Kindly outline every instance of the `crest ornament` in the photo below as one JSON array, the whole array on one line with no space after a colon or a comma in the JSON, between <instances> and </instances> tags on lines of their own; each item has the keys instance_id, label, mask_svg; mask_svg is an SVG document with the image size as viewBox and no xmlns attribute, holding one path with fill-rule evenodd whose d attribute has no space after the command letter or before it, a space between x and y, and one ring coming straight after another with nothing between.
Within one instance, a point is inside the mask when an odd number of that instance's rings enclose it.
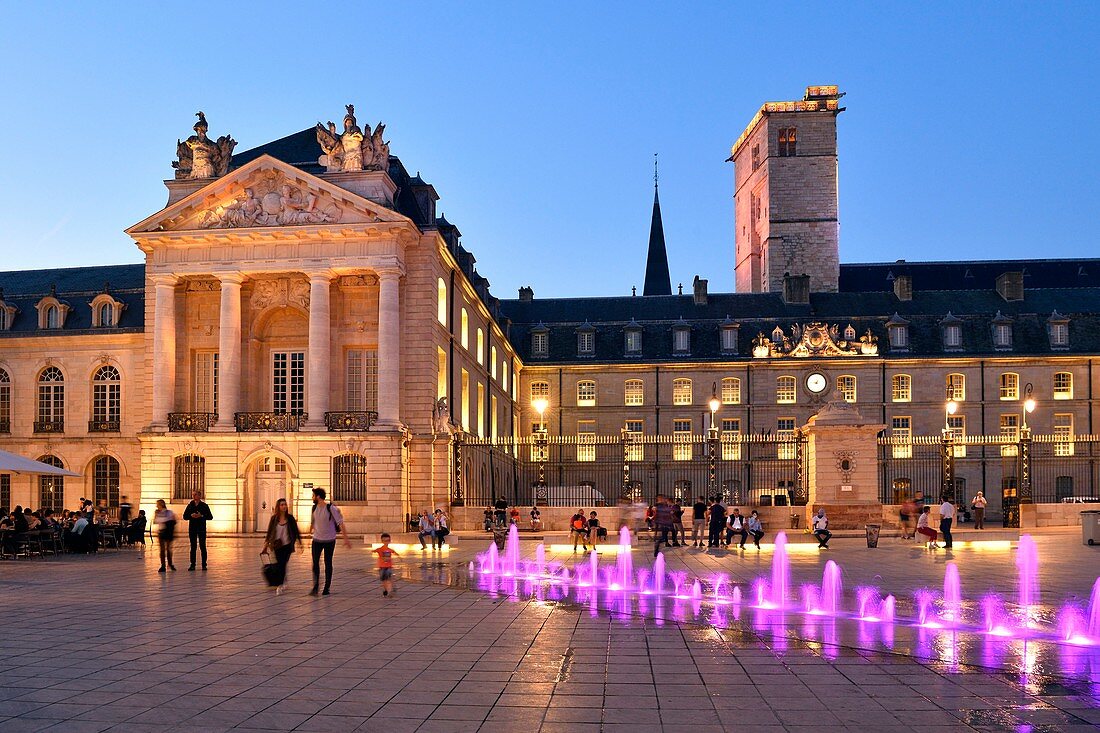
<instances>
[{"instance_id":1,"label":"crest ornament","mask_svg":"<svg viewBox=\"0 0 1100 733\"><path fill-rule=\"evenodd\" d=\"M846 327L842 339L838 325L828 325L822 322L813 322L805 325L795 324L790 327L791 333L790 337L777 325L769 338L761 331L753 341L752 353L754 358L780 358L784 357L807 358L842 356L874 356L878 354L877 338L869 330L857 340L854 340L854 329L850 326Z\"/></svg>"}]
</instances>

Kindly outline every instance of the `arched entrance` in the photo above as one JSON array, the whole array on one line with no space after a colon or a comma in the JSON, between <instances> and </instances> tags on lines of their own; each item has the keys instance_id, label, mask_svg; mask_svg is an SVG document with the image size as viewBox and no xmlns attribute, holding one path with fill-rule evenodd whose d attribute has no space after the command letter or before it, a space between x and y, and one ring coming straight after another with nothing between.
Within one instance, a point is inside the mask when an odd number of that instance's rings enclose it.
<instances>
[{"instance_id":1,"label":"arched entrance","mask_svg":"<svg viewBox=\"0 0 1100 733\"><path fill-rule=\"evenodd\" d=\"M280 457L268 455L257 458L252 465L252 499L252 531L265 533L276 501L280 498L288 498L289 478L286 461Z\"/></svg>"}]
</instances>

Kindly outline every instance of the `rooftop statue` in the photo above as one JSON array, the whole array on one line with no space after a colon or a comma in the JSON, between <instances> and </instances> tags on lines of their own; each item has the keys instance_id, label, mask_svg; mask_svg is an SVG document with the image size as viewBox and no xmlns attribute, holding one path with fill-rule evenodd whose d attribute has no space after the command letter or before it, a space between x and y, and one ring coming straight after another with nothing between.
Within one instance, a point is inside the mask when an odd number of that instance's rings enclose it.
<instances>
[{"instance_id":1,"label":"rooftop statue","mask_svg":"<svg viewBox=\"0 0 1100 733\"><path fill-rule=\"evenodd\" d=\"M372 130L368 124L365 131L358 126L354 112L354 105L349 104L343 121L344 129L342 133L337 131L337 126L331 120L325 125L318 122L316 128L317 140L324 154L317 161L325 167L327 172L371 170L388 170L389 146L382 138L385 127L381 122Z\"/></svg>"},{"instance_id":2,"label":"rooftop statue","mask_svg":"<svg viewBox=\"0 0 1100 733\"><path fill-rule=\"evenodd\" d=\"M228 171L236 141L229 135L220 136L215 143L207 137L208 125L204 112L200 111L195 114L199 118L193 127L195 134L183 141L177 140L177 152L178 160L172 164L176 171L175 178L180 179L199 179L220 177Z\"/></svg>"}]
</instances>

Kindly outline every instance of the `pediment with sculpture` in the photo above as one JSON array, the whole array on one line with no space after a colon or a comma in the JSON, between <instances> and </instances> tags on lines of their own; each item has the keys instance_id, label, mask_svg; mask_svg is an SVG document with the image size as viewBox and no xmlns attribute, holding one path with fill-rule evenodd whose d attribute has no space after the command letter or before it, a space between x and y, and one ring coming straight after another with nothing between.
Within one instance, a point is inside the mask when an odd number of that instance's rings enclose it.
<instances>
[{"instance_id":1,"label":"pediment with sculpture","mask_svg":"<svg viewBox=\"0 0 1100 733\"><path fill-rule=\"evenodd\" d=\"M813 322L805 325L797 324L791 325L789 334L777 325L769 337L762 332L753 340L753 358L775 358L792 357L796 358L856 356L878 356L877 338L868 330L857 338L855 330L850 324L841 332L838 325Z\"/></svg>"}]
</instances>

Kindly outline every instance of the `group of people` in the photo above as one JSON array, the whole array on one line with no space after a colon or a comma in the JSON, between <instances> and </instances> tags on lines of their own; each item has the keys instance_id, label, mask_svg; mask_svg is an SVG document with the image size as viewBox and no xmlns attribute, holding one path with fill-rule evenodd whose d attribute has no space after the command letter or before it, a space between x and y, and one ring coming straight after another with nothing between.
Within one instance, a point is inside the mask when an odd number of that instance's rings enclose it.
<instances>
[{"instance_id":1,"label":"group of people","mask_svg":"<svg viewBox=\"0 0 1100 733\"><path fill-rule=\"evenodd\" d=\"M712 548L729 547L738 537L738 547L743 550L750 537L757 548L765 532L758 512L754 509L747 517L736 507L728 510L719 497L698 497L692 506L692 546ZM645 525L654 535L654 557L658 554L662 544L668 547L687 546L686 531L684 520L685 509L679 498L672 500L663 495L657 495L656 504L649 507L645 513Z\"/></svg>"},{"instance_id":2,"label":"group of people","mask_svg":"<svg viewBox=\"0 0 1100 733\"><path fill-rule=\"evenodd\" d=\"M13 553L29 537L29 533L52 532L66 550L73 553L94 553L98 550L100 533L108 526L116 526L118 542L129 544L143 543L147 519L143 510L132 520L132 506L124 495L118 508L117 523L112 522L107 506L96 509L91 500L81 497L79 509L56 512L52 509L33 510L29 507L16 506L11 512L4 511L0 521L0 529L7 530L4 534L4 552Z\"/></svg>"},{"instance_id":3,"label":"group of people","mask_svg":"<svg viewBox=\"0 0 1100 733\"><path fill-rule=\"evenodd\" d=\"M931 526L931 507L927 505L919 506L911 499L906 499L899 511L901 525L902 539L912 539L919 533L925 539L927 549L940 549L939 536L943 535L943 549L952 549L953 543L952 528L961 509L944 494L939 510L939 532ZM984 520L985 510L988 504L983 492L979 490L970 504L974 522L974 529L984 530ZM917 518L914 531L912 518L915 513Z\"/></svg>"},{"instance_id":4,"label":"group of people","mask_svg":"<svg viewBox=\"0 0 1100 733\"><path fill-rule=\"evenodd\" d=\"M309 596L330 595L333 572L333 559L337 541L341 536L347 548L351 547L344 519L338 507L327 500L327 492L321 488L313 488L312 495L311 531L312 586ZM304 546L303 538L296 519L289 511L289 504L285 498L280 498L276 501L269 523L261 555L273 556L274 573L269 580L275 587L277 595L283 593L286 585L287 567L295 549L303 550ZM325 568L324 586L320 586L320 565L323 557Z\"/></svg>"},{"instance_id":5,"label":"group of people","mask_svg":"<svg viewBox=\"0 0 1100 733\"><path fill-rule=\"evenodd\" d=\"M446 515L441 509L437 508L434 513L424 510L420 512L418 526L418 538L422 549L427 549L425 542L425 537L430 537L433 550L442 550L447 536L450 532Z\"/></svg>"},{"instance_id":6,"label":"group of people","mask_svg":"<svg viewBox=\"0 0 1100 733\"><path fill-rule=\"evenodd\" d=\"M485 506L482 526L487 533L495 528L503 528L507 526L520 524L521 512L517 506L510 506L506 500L498 499L493 506ZM537 532L541 530L541 513L536 505L532 505L529 512L531 530Z\"/></svg>"},{"instance_id":7,"label":"group of people","mask_svg":"<svg viewBox=\"0 0 1100 733\"><path fill-rule=\"evenodd\" d=\"M208 570L208 555L206 541L207 531L206 524L214 518L209 506L203 499L199 490L192 493L192 498L183 511L183 519L187 521L190 546L190 560L189 571L195 571L197 555L201 555L201 566L203 571ZM153 521L156 528L160 557L160 566L158 572L176 571L173 561L173 548L175 532L179 518L173 510L169 508L164 499L158 499Z\"/></svg>"}]
</instances>

